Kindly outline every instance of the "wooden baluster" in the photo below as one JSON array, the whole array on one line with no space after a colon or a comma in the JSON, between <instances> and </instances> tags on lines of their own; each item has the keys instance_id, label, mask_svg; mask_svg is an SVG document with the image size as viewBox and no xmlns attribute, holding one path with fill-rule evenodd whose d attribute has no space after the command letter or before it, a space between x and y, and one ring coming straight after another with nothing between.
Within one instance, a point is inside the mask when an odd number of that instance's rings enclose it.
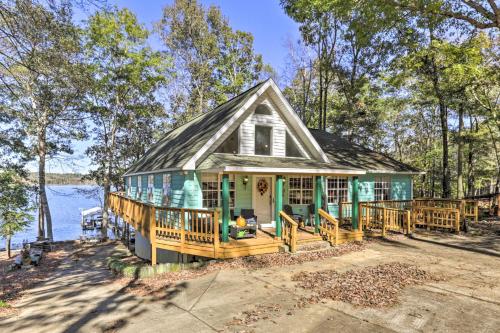
<instances>
[{"instance_id":1,"label":"wooden baluster","mask_svg":"<svg viewBox=\"0 0 500 333\"><path fill-rule=\"evenodd\" d=\"M151 253L151 262L153 266L156 266L157 262L157 258L156 235L156 210L154 206L150 208L150 231Z\"/></svg>"},{"instance_id":2,"label":"wooden baluster","mask_svg":"<svg viewBox=\"0 0 500 333\"><path fill-rule=\"evenodd\" d=\"M385 237L386 235L386 229L385 231L386 226L386 222L387 214L386 209L384 206L382 209L382 217L383 215L382 224L382 237Z\"/></svg>"},{"instance_id":3,"label":"wooden baluster","mask_svg":"<svg viewBox=\"0 0 500 333\"><path fill-rule=\"evenodd\" d=\"M220 240L219 237L219 211L215 209L212 222L213 224L213 234L214 252L214 258L218 258Z\"/></svg>"},{"instance_id":4,"label":"wooden baluster","mask_svg":"<svg viewBox=\"0 0 500 333\"><path fill-rule=\"evenodd\" d=\"M338 213L339 218L339 222L342 223L343 221L343 206L342 201L339 201L339 215Z\"/></svg>"},{"instance_id":5,"label":"wooden baluster","mask_svg":"<svg viewBox=\"0 0 500 333\"><path fill-rule=\"evenodd\" d=\"M180 225L181 231L180 229L181 245L181 253L184 253L185 234L186 230L185 229L185 210L183 209L181 209L180 214Z\"/></svg>"},{"instance_id":6,"label":"wooden baluster","mask_svg":"<svg viewBox=\"0 0 500 333\"><path fill-rule=\"evenodd\" d=\"M478 201L474 201L474 220L477 224L478 220L478 203L479 203Z\"/></svg>"}]
</instances>

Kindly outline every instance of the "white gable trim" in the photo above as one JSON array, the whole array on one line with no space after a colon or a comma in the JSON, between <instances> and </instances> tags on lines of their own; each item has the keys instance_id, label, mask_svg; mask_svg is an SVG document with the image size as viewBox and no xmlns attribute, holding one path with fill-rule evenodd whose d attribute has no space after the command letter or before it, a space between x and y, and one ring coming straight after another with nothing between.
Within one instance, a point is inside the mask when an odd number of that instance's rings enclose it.
<instances>
[{"instance_id":1,"label":"white gable trim","mask_svg":"<svg viewBox=\"0 0 500 333\"><path fill-rule=\"evenodd\" d=\"M297 135L303 135L309 141L323 161L324 162L329 162L327 157L309 131L294 111L275 83L272 79L268 79L247 101L217 132L214 136L205 143L205 145L182 166L182 170L195 170L197 160L201 158L232 126L236 122L240 119L243 115L267 89L271 87L284 104L285 108L283 111L289 113L285 115L290 117L293 123L297 125L296 131L298 129L302 132Z\"/></svg>"},{"instance_id":2,"label":"white gable trim","mask_svg":"<svg viewBox=\"0 0 500 333\"><path fill-rule=\"evenodd\" d=\"M195 170L196 166L196 161L206 153L210 148L231 126L235 122L241 117L244 113L257 99L261 95L265 92L272 82L269 80L264 83L262 87L257 90L252 97L248 99L246 103L231 117L227 123L222 126L212 138L208 140L202 148L182 166L182 170Z\"/></svg>"},{"instance_id":3,"label":"white gable trim","mask_svg":"<svg viewBox=\"0 0 500 333\"><path fill-rule=\"evenodd\" d=\"M287 100L283 95L281 91L274 81L271 78L271 85L274 90L283 103L285 107L285 109L293 120L298 126L298 128L311 144L318 153L323 161L324 162L329 162L328 158L314 138L302 121L295 112Z\"/></svg>"}]
</instances>

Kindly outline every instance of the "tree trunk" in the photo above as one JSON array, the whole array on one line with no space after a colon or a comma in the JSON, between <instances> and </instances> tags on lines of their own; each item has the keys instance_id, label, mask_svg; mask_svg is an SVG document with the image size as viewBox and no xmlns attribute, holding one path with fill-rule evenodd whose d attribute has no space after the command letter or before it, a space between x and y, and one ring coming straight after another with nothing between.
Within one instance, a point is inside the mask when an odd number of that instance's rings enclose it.
<instances>
[{"instance_id":1,"label":"tree trunk","mask_svg":"<svg viewBox=\"0 0 500 333\"><path fill-rule=\"evenodd\" d=\"M464 119L464 111L462 103L458 110L459 123L458 130L458 136L457 159L457 198L461 200L464 196L463 179L463 151L464 145L463 141Z\"/></svg>"},{"instance_id":2,"label":"tree trunk","mask_svg":"<svg viewBox=\"0 0 500 333\"><path fill-rule=\"evenodd\" d=\"M40 223L44 224L43 223L43 217L45 217L46 227L46 237L53 241L52 224L51 215L50 210L47 199L45 186L46 184L45 171L46 155L47 151L46 142L46 128L42 119L43 125L39 128L38 139L39 175L38 173L39 193L39 237L44 237L44 233L40 231ZM40 216L42 218L40 221Z\"/></svg>"},{"instance_id":3,"label":"tree trunk","mask_svg":"<svg viewBox=\"0 0 500 333\"><path fill-rule=\"evenodd\" d=\"M468 143L468 158L467 167L468 171L467 172L467 195L469 196L473 196L474 194L474 164L473 166L474 160L473 142L472 138L469 138ZM473 121L472 117L469 112L470 127L469 131L472 133L474 127L473 125Z\"/></svg>"},{"instance_id":4,"label":"tree trunk","mask_svg":"<svg viewBox=\"0 0 500 333\"><path fill-rule=\"evenodd\" d=\"M11 256L11 237L12 237L11 235L7 235L6 238L6 248L7 256L10 260Z\"/></svg>"},{"instance_id":5,"label":"tree trunk","mask_svg":"<svg viewBox=\"0 0 500 333\"><path fill-rule=\"evenodd\" d=\"M111 188L111 179L114 156L116 137L117 126L113 123L110 134L110 143L108 148L107 165L106 169L104 172L104 179L103 183L104 190L103 213L103 217L101 229L102 240L105 241L108 239L107 232L109 221L109 216L108 211L109 209L108 198Z\"/></svg>"},{"instance_id":6,"label":"tree trunk","mask_svg":"<svg viewBox=\"0 0 500 333\"><path fill-rule=\"evenodd\" d=\"M451 188L450 183L451 175L449 165L449 157L448 134L448 113L447 108L445 104L442 100L440 97L439 107L442 138L442 150L443 148L442 157L442 198L451 198Z\"/></svg>"}]
</instances>

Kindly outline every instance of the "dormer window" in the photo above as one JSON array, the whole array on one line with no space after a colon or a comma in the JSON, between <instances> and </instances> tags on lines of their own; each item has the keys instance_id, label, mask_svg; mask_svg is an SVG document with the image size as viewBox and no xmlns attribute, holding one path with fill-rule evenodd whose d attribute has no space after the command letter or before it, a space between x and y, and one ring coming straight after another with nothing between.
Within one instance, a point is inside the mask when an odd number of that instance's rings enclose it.
<instances>
[{"instance_id":1,"label":"dormer window","mask_svg":"<svg viewBox=\"0 0 500 333\"><path fill-rule=\"evenodd\" d=\"M272 115L272 111L271 110L267 105L262 104L258 106L257 107L254 113L258 115Z\"/></svg>"},{"instance_id":2,"label":"dormer window","mask_svg":"<svg viewBox=\"0 0 500 333\"><path fill-rule=\"evenodd\" d=\"M255 128L255 154L258 155L271 155L271 145L272 127L264 126L260 126L256 125Z\"/></svg>"}]
</instances>

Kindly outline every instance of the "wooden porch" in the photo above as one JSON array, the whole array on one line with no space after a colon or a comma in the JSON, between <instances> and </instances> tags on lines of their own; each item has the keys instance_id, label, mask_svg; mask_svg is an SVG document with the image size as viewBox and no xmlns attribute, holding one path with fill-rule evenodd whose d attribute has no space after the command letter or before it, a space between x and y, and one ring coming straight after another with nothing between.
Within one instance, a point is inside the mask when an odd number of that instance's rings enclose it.
<instances>
[{"instance_id":1,"label":"wooden porch","mask_svg":"<svg viewBox=\"0 0 500 333\"><path fill-rule=\"evenodd\" d=\"M108 199L109 207L115 215L121 218L143 236L150 241L152 249L152 263L156 264L156 249L163 249L196 256L221 259L280 252L287 249L291 252L296 252L298 245L324 240L329 241L331 245L340 244L351 241L361 241L363 236L362 229L353 231L341 229L337 220L324 211L320 209L321 223L318 229L311 227L300 228L296 222L282 211L280 211L281 222L281 237L278 237L275 228L266 228L258 230L255 238L239 239L230 239L226 242L222 242L221 214L216 210L161 207L131 199L120 193L111 193Z\"/></svg>"}]
</instances>

